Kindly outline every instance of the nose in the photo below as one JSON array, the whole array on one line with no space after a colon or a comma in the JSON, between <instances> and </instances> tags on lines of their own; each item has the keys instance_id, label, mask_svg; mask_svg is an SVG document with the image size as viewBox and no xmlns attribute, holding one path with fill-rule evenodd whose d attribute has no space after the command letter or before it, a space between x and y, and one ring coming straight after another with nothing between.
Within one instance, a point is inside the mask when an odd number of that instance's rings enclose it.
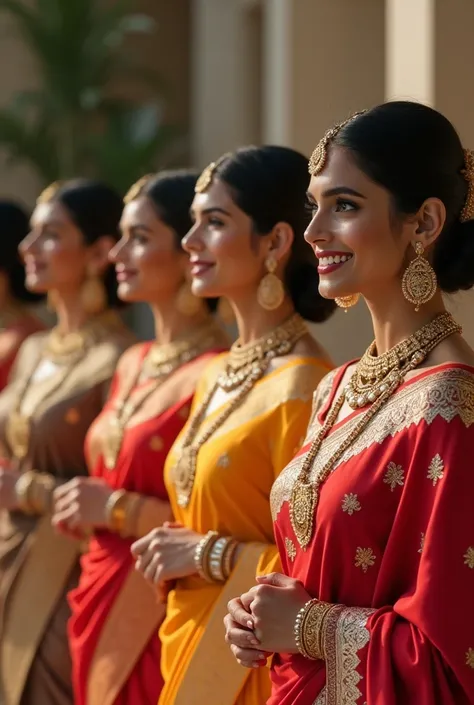
<instances>
[{"instance_id":1,"label":"nose","mask_svg":"<svg viewBox=\"0 0 474 705\"><path fill-rule=\"evenodd\" d=\"M117 264L121 260L121 256L123 253L126 245L126 241L122 237L110 250L108 254L108 258L109 262L113 264Z\"/></svg>"},{"instance_id":2,"label":"nose","mask_svg":"<svg viewBox=\"0 0 474 705\"><path fill-rule=\"evenodd\" d=\"M33 254L35 249L36 244L39 236L32 230L20 243L18 247L18 252L23 260L27 254Z\"/></svg>"},{"instance_id":3,"label":"nose","mask_svg":"<svg viewBox=\"0 0 474 705\"><path fill-rule=\"evenodd\" d=\"M321 242L330 240L331 236L327 229L322 226L320 213L316 213L309 224L304 233L304 239L309 245L314 246L317 242Z\"/></svg>"},{"instance_id":4,"label":"nose","mask_svg":"<svg viewBox=\"0 0 474 705\"><path fill-rule=\"evenodd\" d=\"M198 251L202 251L203 247L199 232L199 226L196 222L181 241L182 248L189 254Z\"/></svg>"}]
</instances>

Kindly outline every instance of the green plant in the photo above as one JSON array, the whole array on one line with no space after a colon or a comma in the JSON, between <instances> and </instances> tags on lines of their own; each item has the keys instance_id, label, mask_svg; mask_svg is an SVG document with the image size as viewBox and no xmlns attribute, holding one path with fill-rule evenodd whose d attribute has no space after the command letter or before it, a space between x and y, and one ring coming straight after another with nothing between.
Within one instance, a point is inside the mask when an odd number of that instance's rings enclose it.
<instances>
[{"instance_id":1,"label":"green plant","mask_svg":"<svg viewBox=\"0 0 474 705\"><path fill-rule=\"evenodd\" d=\"M126 0L116 0L108 6L101 0L35 0L33 7L21 0L0 0L0 12L8 12L14 20L23 40L37 62L40 84L38 90L19 92L8 107L0 111L0 145L5 148L11 160L29 162L45 182L82 175L104 178L123 191L135 179L158 166L169 144L176 137L176 130L161 123L161 100L155 96L163 96L164 86L155 73L138 64L126 49L125 40L131 33L150 34L155 29L153 20L148 15L130 13ZM116 85L131 80L135 86L140 83L149 99L134 101L117 94Z\"/></svg>"}]
</instances>

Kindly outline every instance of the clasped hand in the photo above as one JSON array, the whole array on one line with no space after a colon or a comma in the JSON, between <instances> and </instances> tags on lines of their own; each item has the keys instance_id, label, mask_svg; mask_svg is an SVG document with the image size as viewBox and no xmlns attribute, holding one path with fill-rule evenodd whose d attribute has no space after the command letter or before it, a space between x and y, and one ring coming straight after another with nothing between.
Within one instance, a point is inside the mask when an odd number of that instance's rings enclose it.
<instances>
[{"instance_id":1,"label":"clasped hand","mask_svg":"<svg viewBox=\"0 0 474 705\"><path fill-rule=\"evenodd\" d=\"M54 527L60 532L76 538L82 538L95 529L100 528L106 528L107 523L106 510L107 501L113 491L101 478L83 477L77 477L56 488L53 495L53 515L52 522Z\"/></svg>"},{"instance_id":2,"label":"clasped hand","mask_svg":"<svg viewBox=\"0 0 474 705\"><path fill-rule=\"evenodd\" d=\"M154 529L148 534L134 543L131 548L132 554L136 560L136 570L143 574L146 580L156 586L162 585L167 582L192 575L196 573L194 558L196 547L203 536L179 524L167 521L163 526Z\"/></svg>"},{"instance_id":3,"label":"clasped hand","mask_svg":"<svg viewBox=\"0 0 474 705\"><path fill-rule=\"evenodd\" d=\"M257 578L258 584L240 597L231 600L228 604L228 613L224 619L226 634L225 638L238 662L243 666L250 668L257 668L266 664L267 658L274 653L297 653L294 634L294 625L299 611L310 598L301 582L279 573L273 573Z\"/></svg>"}]
</instances>

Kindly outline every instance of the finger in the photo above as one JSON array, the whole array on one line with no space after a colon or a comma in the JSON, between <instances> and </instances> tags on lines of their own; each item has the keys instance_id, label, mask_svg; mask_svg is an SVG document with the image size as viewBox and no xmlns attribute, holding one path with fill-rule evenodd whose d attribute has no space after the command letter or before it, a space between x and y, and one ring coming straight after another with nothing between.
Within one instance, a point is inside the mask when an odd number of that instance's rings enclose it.
<instances>
[{"instance_id":1,"label":"finger","mask_svg":"<svg viewBox=\"0 0 474 705\"><path fill-rule=\"evenodd\" d=\"M292 578L283 574L274 572L266 575L257 576L257 580L260 585L264 584L273 586L278 587L288 587L293 586L296 582L300 582Z\"/></svg>"},{"instance_id":2,"label":"finger","mask_svg":"<svg viewBox=\"0 0 474 705\"><path fill-rule=\"evenodd\" d=\"M148 550L151 543L156 540L157 536L157 530L153 530L143 537L134 542L131 547L132 554L135 556L140 556Z\"/></svg>"},{"instance_id":3,"label":"finger","mask_svg":"<svg viewBox=\"0 0 474 705\"><path fill-rule=\"evenodd\" d=\"M138 557L137 561L137 565L139 566L137 569L144 574L147 568L154 557L154 553L148 552Z\"/></svg>"},{"instance_id":4,"label":"finger","mask_svg":"<svg viewBox=\"0 0 474 705\"><path fill-rule=\"evenodd\" d=\"M65 524L70 527L77 526L80 522L79 506L76 504L69 506L61 511L56 511L52 519L53 526L60 524Z\"/></svg>"},{"instance_id":5,"label":"finger","mask_svg":"<svg viewBox=\"0 0 474 705\"><path fill-rule=\"evenodd\" d=\"M254 648L259 646L259 642L253 633L246 630L241 629L239 625L233 622L231 626L226 629L226 634L225 639L227 643L246 649L250 647Z\"/></svg>"},{"instance_id":6,"label":"finger","mask_svg":"<svg viewBox=\"0 0 474 705\"><path fill-rule=\"evenodd\" d=\"M250 668L256 668L265 665L267 658L265 652L252 649L243 649L237 646L231 645L231 650L234 656L242 666Z\"/></svg>"},{"instance_id":7,"label":"finger","mask_svg":"<svg viewBox=\"0 0 474 705\"><path fill-rule=\"evenodd\" d=\"M228 611L233 621L240 625L242 627L244 627L250 630L254 630L254 622L252 616L243 606L240 598L235 598L228 603Z\"/></svg>"},{"instance_id":8,"label":"finger","mask_svg":"<svg viewBox=\"0 0 474 705\"><path fill-rule=\"evenodd\" d=\"M150 582L154 583L155 575L157 572L159 561L159 556L153 555L148 565L145 569L143 573L145 579Z\"/></svg>"},{"instance_id":9,"label":"finger","mask_svg":"<svg viewBox=\"0 0 474 705\"><path fill-rule=\"evenodd\" d=\"M166 528L183 528L183 524L179 523L181 522L170 521L166 521L163 523L163 527Z\"/></svg>"},{"instance_id":10,"label":"finger","mask_svg":"<svg viewBox=\"0 0 474 705\"><path fill-rule=\"evenodd\" d=\"M251 614L251 609L252 603L255 599L255 598L258 593L258 586L253 586L248 592L243 594L240 599L243 607L245 609Z\"/></svg>"}]
</instances>

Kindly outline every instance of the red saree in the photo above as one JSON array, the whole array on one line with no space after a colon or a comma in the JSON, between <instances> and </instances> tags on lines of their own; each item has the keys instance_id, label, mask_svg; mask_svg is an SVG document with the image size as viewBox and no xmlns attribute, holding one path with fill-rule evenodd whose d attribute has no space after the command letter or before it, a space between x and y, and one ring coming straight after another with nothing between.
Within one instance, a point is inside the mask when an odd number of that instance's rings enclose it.
<instances>
[{"instance_id":1,"label":"red saree","mask_svg":"<svg viewBox=\"0 0 474 705\"><path fill-rule=\"evenodd\" d=\"M325 661L311 661L299 655L276 655L272 667L272 695L268 705L468 705L474 703L474 475L471 458L474 441L474 367L448 363L425 371L404 383L343 456L321 490L312 542L304 552L299 546L289 520L288 499L308 445L332 403L345 368L327 376L316 392L314 413L304 448L276 481L271 495L276 537L285 573L302 581L311 596L338 605L325 626ZM335 426L324 442L316 463L326 461L355 425L362 410L355 412Z\"/></svg>"},{"instance_id":2,"label":"red saree","mask_svg":"<svg viewBox=\"0 0 474 705\"><path fill-rule=\"evenodd\" d=\"M164 606L158 603L154 592L134 569L130 548L134 539L126 539L107 531L97 531L81 561L82 572L78 588L69 593L72 616L69 623L69 636L73 665L73 682L76 705L156 705L161 690L159 626L164 616ZM136 492L146 497L168 500L163 478L163 467L167 454L188 416L192 398L193 387L184 398L174 398L174 403L145 421L133 423L126 429L116 466L112 471L106 468L100 449L100 438L105 426L104 421L116 399L120 388L127 388L127 383L121 384L119 366L107 405L91 427L86 442L86 451L92 476L104 478L111 488ZM133 362L140 365L151 345L145 342L141 347L139 358ZM207 364L208 352L184 367ZM124 375L131 370L134 375L134 364L125 365ZM153 396L159 404L161 386Z\"/></svg>"}]
</instances>

